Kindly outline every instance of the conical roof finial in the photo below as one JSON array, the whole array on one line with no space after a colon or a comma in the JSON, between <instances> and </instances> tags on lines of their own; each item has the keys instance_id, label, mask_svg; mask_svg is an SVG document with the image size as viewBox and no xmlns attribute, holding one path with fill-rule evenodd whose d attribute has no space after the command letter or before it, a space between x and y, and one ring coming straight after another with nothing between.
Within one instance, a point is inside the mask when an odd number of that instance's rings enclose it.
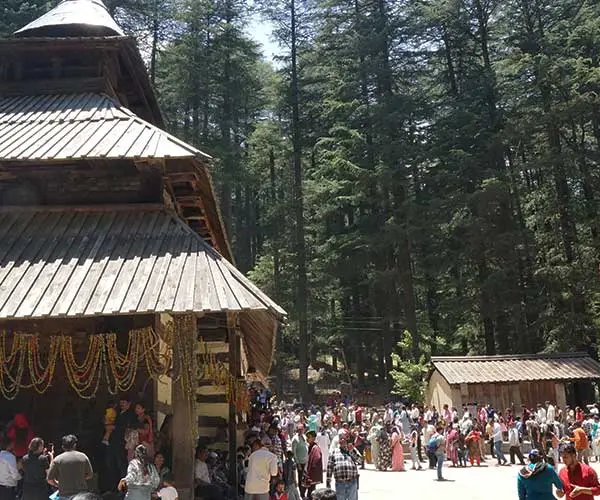
<instances>
[{"instance_id":1,"label":"conical roof finial","mask_svg":"<svg viewBox=\"0 0 600 500\"><path fill-rule=\"evenodd\" d=\"M16 37L75 37L98 36L121 36L125 34L114 20L101 0L63 0L59 5L31 23L15 32Z\"/></svg>"}]
</instances>

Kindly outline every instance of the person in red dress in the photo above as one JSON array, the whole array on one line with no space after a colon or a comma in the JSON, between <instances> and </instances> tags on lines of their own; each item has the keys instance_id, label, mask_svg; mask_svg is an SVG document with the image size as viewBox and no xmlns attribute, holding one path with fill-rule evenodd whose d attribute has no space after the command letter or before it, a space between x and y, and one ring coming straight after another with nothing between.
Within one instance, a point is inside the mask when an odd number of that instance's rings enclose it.
<instances>
[{"instance_id":1,"label":"person in red dress","mask_svg":"<svg viewBox=\"0 0 600 500\"><path fill-rule=\"evenodd\" d=\"M596 473L594 469L584 463L579 462L577 458L577 451L572 443L563 448L561 455L562 460L565 465L559 472L559 477L563 484L566 500L593 500L595 496L600 495L600 484Z\"/></svg>"}]
</instances>

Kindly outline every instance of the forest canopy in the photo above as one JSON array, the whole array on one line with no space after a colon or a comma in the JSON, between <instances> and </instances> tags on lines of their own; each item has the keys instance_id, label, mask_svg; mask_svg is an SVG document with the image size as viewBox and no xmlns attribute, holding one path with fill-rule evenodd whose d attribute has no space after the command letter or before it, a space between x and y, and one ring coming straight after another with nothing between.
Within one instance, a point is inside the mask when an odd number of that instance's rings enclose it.
<instances>
[{"instance_id":1,"label":"forest canopy","mask_svg":"<svg viewBox=\"0 0 600 500\"><path fill-rule=\"evenodd\" d=\"M350 365L359 385L394 384L393 367L409 362L420 373L427 356L449 354L493 354L583 350L598 358L600 225L598 200L600 149L600 3L588 0L263 0L108 0L107 7L125 29L140 41L170 132L214 155L213 176L238 266L290 313L290 320L280 337L275 369L300 366L301 381L309 363L325 359ZM52 6L55 2L0 0L0 33L5 37ZM257 17L269 22L281 51L275 63L266 60L245 26Z\"/></svg>"}]
</instances>

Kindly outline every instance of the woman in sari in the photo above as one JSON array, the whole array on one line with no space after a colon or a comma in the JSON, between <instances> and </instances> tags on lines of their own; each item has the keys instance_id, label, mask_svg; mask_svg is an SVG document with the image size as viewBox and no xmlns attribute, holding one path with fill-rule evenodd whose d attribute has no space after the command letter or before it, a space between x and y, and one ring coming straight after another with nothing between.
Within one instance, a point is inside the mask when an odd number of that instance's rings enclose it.
<instances>
[{"instance_id":1,"label":"woman in sari","mask_svg":"<svg viewBox=\"0 0 600 500\"><path fill-rule=\"evenodd\" d=\"M450 428L447 435L447 451L448 459L452 462L452 466L456 467L458 463L457 443L459 435L458 424L454 423Z\"/></svg>"},{"instance_id":2,"label":"woman in sari","mask_svg":"<svg viewBox=\"0 0 600 500\"><path fill-rule=\"evenodd\" d=\"M469 459L471 466L473 466L475 461L479 467L481 464L481 448L480 444L482 439L482 435L480 430L479 430L478 426L474 426L474 427L465 438L465 442L467 447Z\"/></svg>"},{"instance_id":3,"label":"woman in sari","mask_svg":"<svg viewBox=\"0 0 600 500\"><path fill-rule=\"evenodd\" d=\"M392 454L391 441L388 433L386 428L382 428L378 435L377 440L379 446L379 450L376 465L377 470L384 471L388 470L391 466L392 462Z\"/></svg>"},{"instance_id":4,"label":"woman in sari","mask_svg":"<svg viewBox=\"0 0 600 500\"><path fill-rule=\"evenodd\" d=\"M379 445L378 438L381 428L378 424L373 424L369 431L368 435L368 439L371 445L371 460L374 465L377 465L378 461L379 451Z\"/></svg>"},{"instance_id":5,"label":"woman in sari","mask_svg":"<svg viewBox=\"0 0 600 500\"><path fill-rule=\"evenodd\" d=\"M402 431L399 427L394 427L391 440L392 452L392 471L404 471L404 464L403 445L404 435Z\"/></svg>"}]
</instances>

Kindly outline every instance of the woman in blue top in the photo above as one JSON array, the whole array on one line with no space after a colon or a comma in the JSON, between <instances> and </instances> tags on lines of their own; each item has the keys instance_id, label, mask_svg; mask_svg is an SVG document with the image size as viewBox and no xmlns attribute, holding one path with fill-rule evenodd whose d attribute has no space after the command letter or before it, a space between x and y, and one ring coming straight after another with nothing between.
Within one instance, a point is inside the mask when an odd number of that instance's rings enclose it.
<instances>
[{"instance_id":1,"label":"woman in blue top","mask_svg":"<svg viewBox=\"0 0 600 500\"><path fill-rule=\"evenodd\" d=\"M530 463L521 469L518 476L518 492L519 500L555 500L553 493L552 484L558 489L557 493L559 497L563 497L563 485L554 468L543 460L538 450L535 449L530 451L529 456Z\"/></svg>"}]
</instances>

